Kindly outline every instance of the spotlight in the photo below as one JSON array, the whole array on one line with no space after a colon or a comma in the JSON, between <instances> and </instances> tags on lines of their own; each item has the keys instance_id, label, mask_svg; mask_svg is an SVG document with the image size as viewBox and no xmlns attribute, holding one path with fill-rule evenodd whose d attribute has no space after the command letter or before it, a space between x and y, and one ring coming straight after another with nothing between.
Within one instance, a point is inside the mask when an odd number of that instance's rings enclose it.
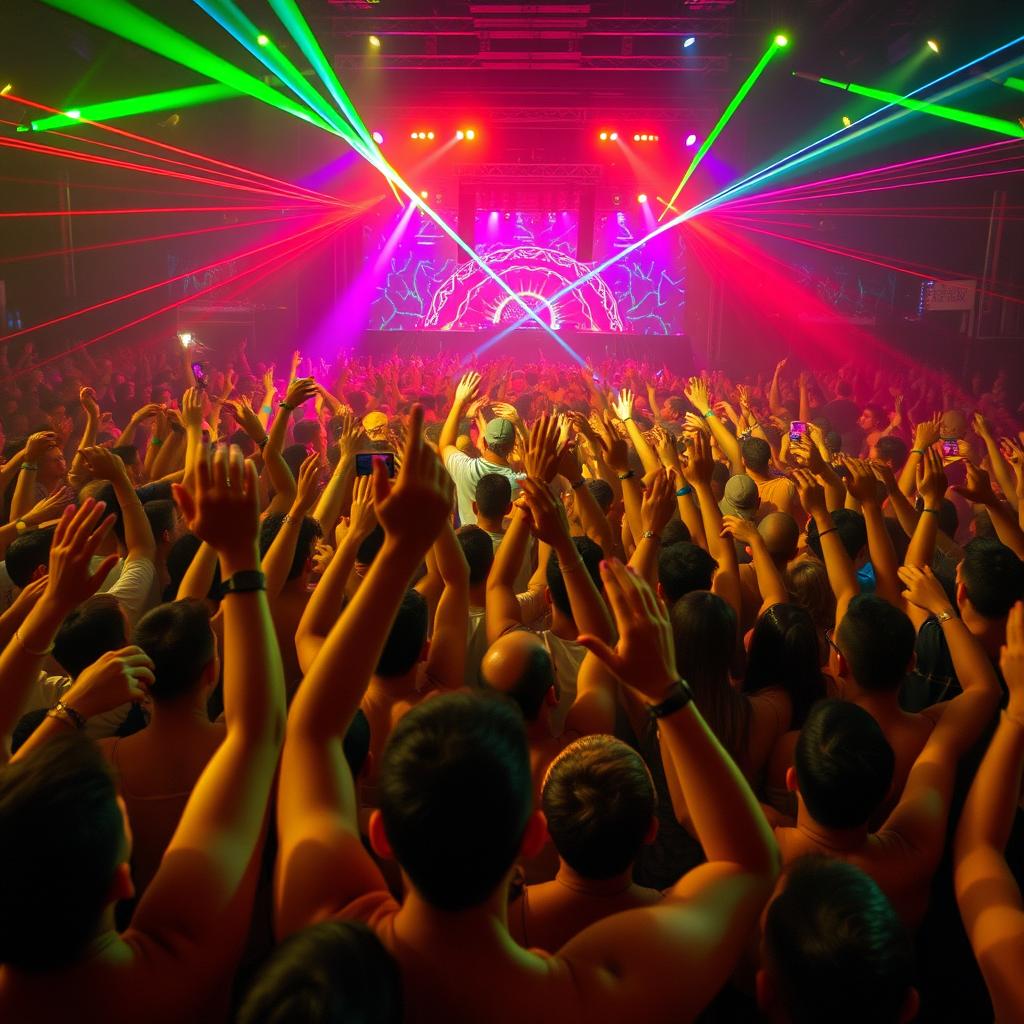
<instances>
[{"instance_id":1,"label":"spotlight","mask_svg":"<svg viewBox=\"0 0 1024 1024\"><path fill-rule=\"evenodd\" d=\"M433 131L429 131L428 133L427 131L427 139L432 140L435 138L435 134Z\"/></svg>"},{"instance_id":2,"label":"spotlight","mask_svg":"<svg viewBox=\"0 0 1024 1024\"><path fill-rule=\"evenodd\" d=\"M380 48L381 44L381 40L375 35L370 35L368 38L369 45L376 48Z\"/></svg>"},{"instance_id":3,"label":"spotlight","mask_svg":"<svg viewBox=\"0 0 1024 1024\"><path fill-rule=\"evenodd\" d=\"M851 118L847 115L843 115L841 121L842 119L843 126L847 128L851 126L852 122Z\"/></svg>"},{"instance_id":4,"label":"spotlight","mask_svg":"<svg viewBox=\"0 0 1024 1024\"><path fill-rule=\"evenodd\" d=\"M602 141L607 141L609 137L608 132L602 131L599 135L599 139Z\"/></svg>"},{"instance_id":5,"label":"spotlight","mask_svg":"<svg viewBox=\"0 0 1024 1024\"><path fill-rule=\"evenodd\" d=\"M419 194L421 199L427 200L428 196L428 191L426 190L421 190Z\"/></svg>"},{"instance_id":6,"label":"spotlight","mask_svg":"<svg viewBox=\"0 0 1024 1024\"><path fill-rule=\"evenodd\" d=\"M410 133L410 138L414 139L418 138L417 132L414 131Z\"/></svg>"},{"instance_id":7,"label":"spotlight","mask_svg":"<svg viewBox=\"0 0 1024 1024\"><path fill-rule=\"evenodd\" d=\"M683 45L684 48L688 48L695 43L695 37L689 36L684 40Z\"/></svg>"},{"instance_id":8,"label":"spotlight","mask_svg":"<svg viewBox=\"0 0 1024 1024\"><path fill-rule=\"evenodd\" d=\"M65 112L66 116L70 118L77 119L81 118L81 113L78 109L73 109Z\"/></svg>"},{"instance_id":9,"label":"spotlight","mask_svg":"<svg viewBox=\"0 0 1024 1024\"><path fill-rule=\"evenodd\" d=\"M0 91L0 96L4 96L8 95L11 91L13 87L13 83L6 83Z\"/></svg>"},{"instance_id":10,"label":"spotlight","mask_svg":"<svg viewBox=\"0 0 1024 1024\"><path fill-rule=\"evenodd\" d=\"M690 133L685 140L685 144L687 147L691 147L697 142L697 137L695 133Z\"/></svg>"},{"instance_id":11,"label":"spotlight","mask_svg":"<svg viewBox=\"0 0 1024 1024\"><path fill-rule=\"evenodd\" d=\"M265 47L269 44L270 40L266 34L260 33L256 38L257 45L261 47Z\"/></svg>"},{"instance_id":12,"label":"spotlight","mask_svg":"<svg viewBox=\"0 0 1024 1024\"><path fill-rule=\"evenodd\" d=\"M646 193L640 193L637 197L637 201L642 204L647 203L648 197Z\"/></svg>"},{"instance_id":13,"label":"spotlight","mask_svg":"<svg viewBox=\"0 0 1024 1024\"><path fill-rule=\"evenodd\" d=\"M375 143L380 144L384 142L383 134L379 131L374 131L371 133L371 137Z\"/></svg>"},{"instance_id":14,"label":"spotlight","mask_svg":"<svg viewBox=\"0 0 1024 1024\"><path fill-rule=\"evenodd\" d=\"M614 141L618 141L618 136L617 132L611 132L609 136L610 140Z\"/></svg>"},{"instance_id":15,"label":"spotlight","mask_svg":"<svg viewBox=\"0 0 1024 1024\"><path fill-rule=\"evenodd\" d=\"M649 138L647 134L641 134L640 137L640 141L644 141L644 142L648 141L648 137Z\"/></svg>"},{"instance_id":16,"label":"spotlight","mask_svg":"<svg viewBox=\"0 0 1024 1024\"><path fill-rule=\"evenodd\" d=\"M633 137L633 141L635 142L639 142L640 141L640 137L639 133L635 133Z\"/></svg>"},{"instance_id":17,"label":"spotlight","mask_svg":"<svg viewBox=\"0 0 1024 1024\"><path fill-rule=\"evenodd\" d=\"M465 139L465 132L460 129L456 131L455 136L457 140L461 140Z\"/></svg>"},{"instance_id":18,"label":"spotlight","mask_svg":"<svg viewBox=\"0 0 1024 1024\"><path fill-rule=\"evenodd\" d=\"M194 338L193 334L190 332L181 332L177 335L182 346L186 348L192 345Z\"/></svg>"},{"instance_id":19,"label":"spotlight","mask_svg":"<svg viewBox=\"0 0 1024 1024\"><path fill-rule=\"evenodd\" d=\"M789 41L787 36L781 33L775 36L774 41L775 45L781 48L788 46Z\"/></svg>"},{"instance_id":20,"label":"spotlight","mask_svg":"<svg viewBox=\"0 0 1024 1024\"><path fill-rule=\"evenodd\" d=\"M466 129L465 136L467 140L471 141L475 139L476 134L474 129Z\"/></svg>"},{"instance_id":21,"label":"spotlight","mask_svg":"<svg viewBox=\"0 0 1024 1024\"><path fill-rule=\"evenodd\" d=\"M926 43L927 46L933 53L938 54L940 51L940 47L938 42L934 39L928 39Z\"/></svg>"}]
</instances>

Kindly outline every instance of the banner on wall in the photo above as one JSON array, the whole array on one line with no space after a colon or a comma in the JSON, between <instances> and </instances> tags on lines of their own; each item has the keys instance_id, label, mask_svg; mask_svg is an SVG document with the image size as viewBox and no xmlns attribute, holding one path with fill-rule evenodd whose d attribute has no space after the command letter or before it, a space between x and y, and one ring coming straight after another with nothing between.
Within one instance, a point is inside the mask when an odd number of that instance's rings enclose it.
<instances>
[{"instance_id":1,"label":"banner on wall","mask_svg":"<svg viewBox=\"0 0 1024 1024\"><path fill-rule=\"evenodd\" d=\"M925 288L924 305L925 311L970 311L974 306L977 284L975 279L935 281Z\"/></svg>"}]
</instances>

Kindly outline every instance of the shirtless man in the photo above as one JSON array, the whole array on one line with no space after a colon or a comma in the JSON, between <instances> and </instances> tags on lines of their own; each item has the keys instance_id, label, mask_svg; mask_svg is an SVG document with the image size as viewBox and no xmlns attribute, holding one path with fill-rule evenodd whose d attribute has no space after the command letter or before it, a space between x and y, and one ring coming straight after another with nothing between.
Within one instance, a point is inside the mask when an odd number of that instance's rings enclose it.
<instances>
[{"instance_id":1,"label":"shirtless man","mask_svg":"<svg viewBox=\"0 0 1024 1024\"><path fill-rule=\"evenodd\" d=\"M647 701L655 702L663 742L671 744L708 862L687 875L658 906L613 916L586 929L551 959L516 946L506 926L507 889L516 855L534 852L544 837L541 819L533 810L526 744L516 709L475 694L449 694L421 704L394 731L381 771L381 811L371 818L370 837L377 850L397 857L409 886L404 905L396 903L359 839L353 780L341 754L341 739L372 672L393 613L412 575L448 514L451 481L422 438L422 409L414 408L400 476L393 488L379 467L374 478L377 514L386 534L385 546L308 673L292 707L281 768L278 801L277 928L282 936L336 915L369 921L401 965L408 1021L562 1022L578 1018L601 1024L630 1017L650 1022L691 1020L728 978L774 882L777 868L769 830L753 794L706 726L677 679L667 614L648 586L616 562L602 570L621 638L614 650L593 636L584 642Z\"/></svg>"},{"instance_id":2,"label":"shirtless man","mask_svg":"<svg viewBox=\"0 0 1024 1024\"><path fill-rule=\"evenodd\" d=\"M227 736L198 780L159 869L126 932L113 929L114 903L130 895L130 832L117 803L113 780L96 749L74 734L51 743L52 737L74 732L78 719L97 710L71 690L53 716L47 718L0 776L0 818L4 835L0 924L0 1018L13 1021L74 1019L105 1023L198 1020L228 994L248 929L268 799L284 731L285 699L281 663L258 570L258 487L255 469L234 449L198 458L193 493L177 488L176 495L190 529L219 552L222 577L234 585L223 600L225 645L224 698ZM113 563L108 558L91 577L86 568L111 519L97 529L103 507L88 502L65 513L54 539L47 592L21 627L22 644L10 644L0 656L0 690L7 701L28 664L35 666L66 611L96 590ZM133 656L117 651L108 664L117 692L107 706L141 696ZM41 812L59 817L63 841L54 846L47 830L34 826Z\"/></svg>"}]
</instances>

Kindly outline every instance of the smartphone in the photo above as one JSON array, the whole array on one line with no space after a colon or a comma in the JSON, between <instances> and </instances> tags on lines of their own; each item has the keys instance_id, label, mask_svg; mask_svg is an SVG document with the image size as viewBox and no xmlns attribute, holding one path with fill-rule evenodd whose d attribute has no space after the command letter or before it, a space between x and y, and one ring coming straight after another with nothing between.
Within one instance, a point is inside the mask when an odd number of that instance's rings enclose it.
<instances>
[{"instance_id":1,"label":"smartphone","mask_svg":"<svg viewBox=\"0 0 1024 1024\"><path fill-rule=\"evenodd\" d=\"M206 389L207 385L206 373L202 362L192 362L191 369L196 382L196 386L201 389Z\"/></svg>"},{"instance_id":2,"label":"smartphone","mask_svg":"<svg viewBox=\"0 0 1024 1024\"><path fill-rule=\"evenodd\" d=\"M391 452L362 452L356 454L356 476L367 476L372 474L374 459L384 459L389 478L395 478L395 454Z\"/></svg>"},{"instance_id":3,"label":"smartphone","mask_svg":"<svg viewBox=\"0 0 1024 1024\"><path fill-rule=\"evenodd\" d=\"M800 441L807 435L807 425L806 421L791 421L790 426L790 441Z\"/></svg>"},{"instance_id":4,"label":"smartphone","mask_svg":"<svg viewBox=\"0 0 1024 1024\"><path fill-rule=\"evenodd\" d=\"M954 439L942 439L942 454L943 458L950 458L959 457L960 453L958 440Z\"/></svg>"}]
</instances>

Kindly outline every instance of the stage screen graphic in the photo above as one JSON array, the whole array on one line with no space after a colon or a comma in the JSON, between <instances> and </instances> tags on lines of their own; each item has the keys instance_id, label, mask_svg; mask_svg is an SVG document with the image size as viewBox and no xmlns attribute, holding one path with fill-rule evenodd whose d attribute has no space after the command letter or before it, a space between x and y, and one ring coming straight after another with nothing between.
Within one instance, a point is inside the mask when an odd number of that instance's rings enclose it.
<instances>
[{"instance_id":1,"label":"stage screen graphic","mask_svg":"<svg viewBox=\"0 0 1024 1024\"><path fill-rule=\"evenodd\" d=\"M552 327L604 333L676 335L684 333L685 290L685 250L680 232L669 231L558 299L552 298L597 265L644 236L650 228L642 212L608 211L595 218L594 262L580 263L576 258L579 223L576 212L551 213L478 211L475 220L475 249L496 274L534 307ZM368 325L371 330L454 330L487 331L516 322L522 315L517 303L472 261L456 263L453 244L430 219L417 212L389 225L367 224L364 239L366 263L377 267Z\"/></svg>"}]
</instances>

